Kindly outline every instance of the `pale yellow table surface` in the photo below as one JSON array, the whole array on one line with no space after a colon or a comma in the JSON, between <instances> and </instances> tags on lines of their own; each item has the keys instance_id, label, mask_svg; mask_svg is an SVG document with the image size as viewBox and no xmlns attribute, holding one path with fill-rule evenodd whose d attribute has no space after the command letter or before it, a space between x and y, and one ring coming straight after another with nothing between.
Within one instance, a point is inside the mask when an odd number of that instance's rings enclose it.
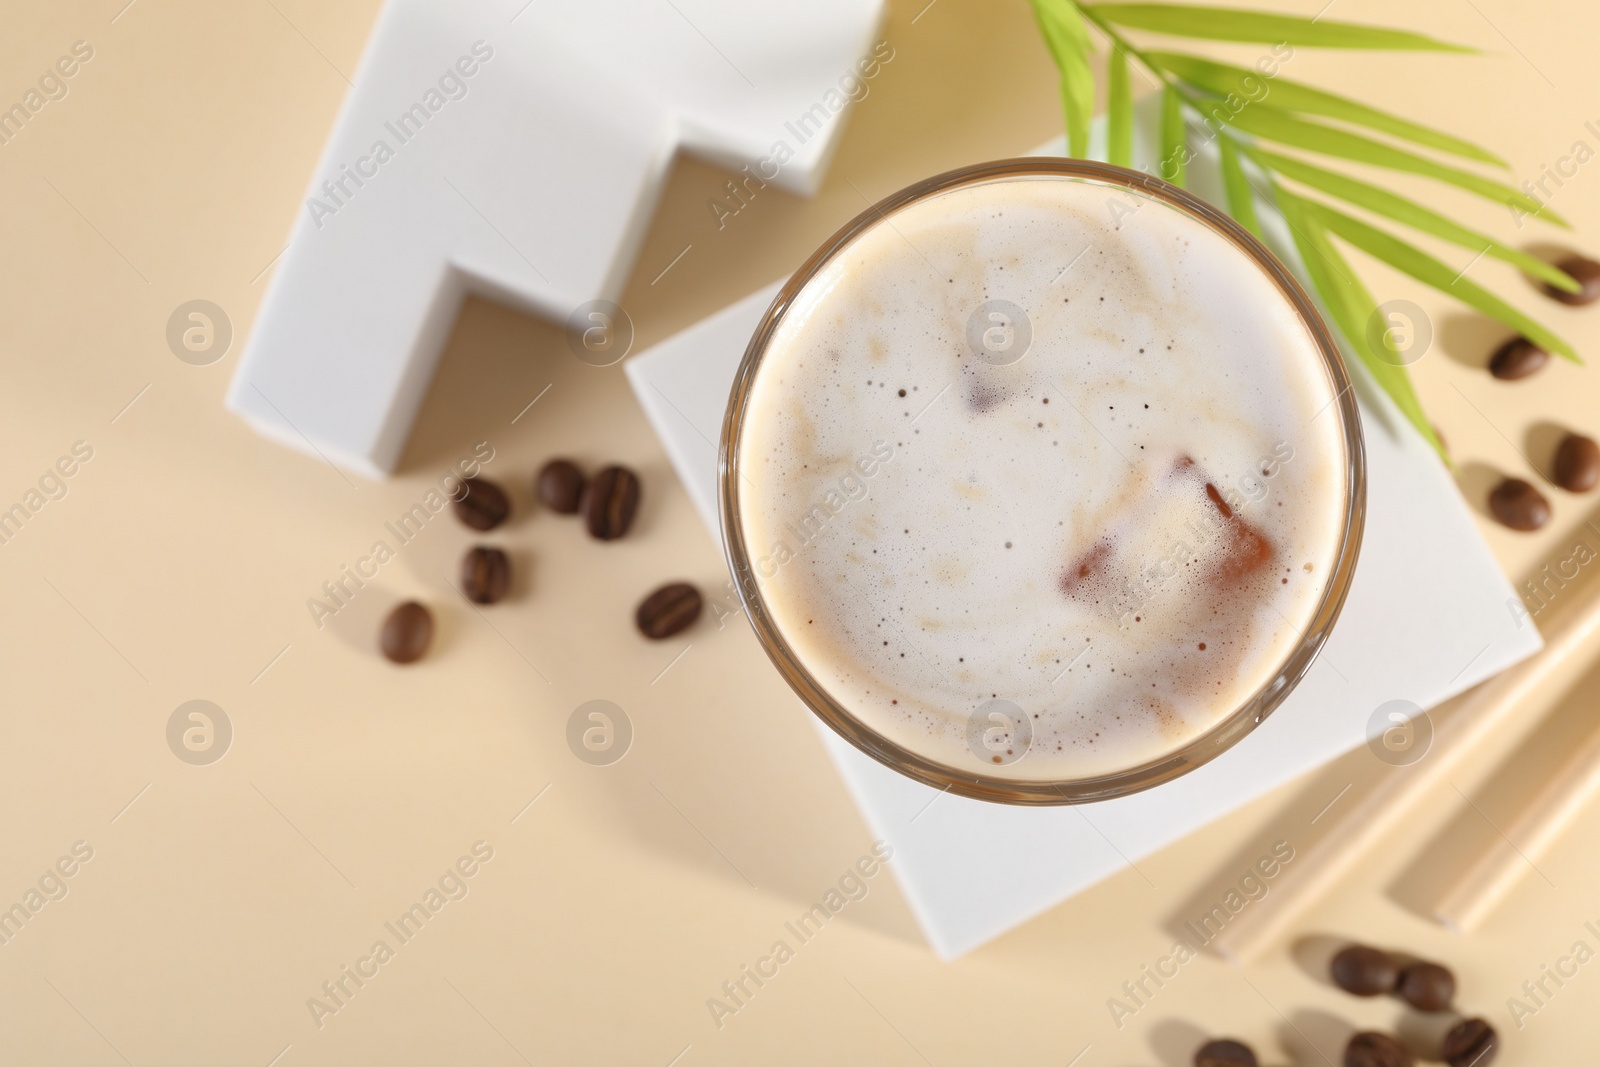
<instances>
[{"instance_id":1,"label":"pale yellow table surface","mask_svg":"<svg viewBox=\"0 0 1600 1067\"><path fill-rule=\"evenodd\" d=\"M1600 925L1600 810L1592 809L1482 932L1461 940L1416 914L1418 894L1501 823L1593 718L1591 696L1531 708L1307 919L1298 956L1285 946L1245 970L1199 957L1118 1026L1106 1002L1171 949L1174 925L1207 909L1273 840L1311 841L1310 817L1348 785L1365 789L1374 761L1361 751L1162 851L955 963L939 962L923 944L894 881L884 873L719 1029L706 1006L871 845L804 713L737 618L655 645L631 631L639 595L672 577L720 587L722 562L615 367L596 371L569 358L555 327L479 301L463 312L398 478L370 485L261 439L222 409L224 390L379 3L75 1L8 5L0 45L0 100L18 96L77 40L95 57L0 156L0 505L10 506L80 440L94 455L0 553L0 907L19 900L80 840L93 855L0 951L0 1063L13 1064L1023 1063L1182 1064L1202 1033L1239 1034L1273 1063L1334 1063L1351 1026L1418 1026L1389 1001L1359 1002L1333 991L1303 962L1323 937L1355 935L1452 962L1464 1003L1508 1031L1505 1063L1575 1063L1594 1040L1600 962L1589 963L1516 1031L1506 1000ZM865 202L938 169L1027 150L1060 129L1053 74L1022 0L893 3L886 33L897 53L854 114L820 195L807 202L769 189L719 233L705 204L726 175L681 158L624 297L645 347L784 273ZM1298 53L1289 72L1477 138L1507 156L1518 183L1600 134L1599 11L1582 2L1340 0L1327 17L1400 23L1487 49L1481 57ZM1600 429L1600 371L1559 365L1520 385L1492 382L1480 367L1504 332L1365 262L1361 268L1380 297L1410 297L1435 312L1439 343L1416 369L1420 389L1478 499L1490 477L1548 461L1549 424ZM496 450L487 472L514 487L521 514L502 534L524 576L514 600L477 616L446 584L469 532L440 518L322 631L304 606L479 439ZM635 534L608 546L528 504L531 471L552 453L634 465L647 487ZM1433 201L1517 241L1600 248L1600 166L1588 166L1556 196L1578 233L1515 228L1504 208L1427 188ZM637 729L632 752L610 768L581 764L563 741L567 715L592 697L622 705ZM200 296L226 308L237 335L228 357L204 368L175 360L162 335L172 309ZM373 652L375 618L402 595L435 604L442 633L425 663L397 670ZM1556 519L1537 536L1482 529L1511 575L1565 557L1593 502L1551 490ZM236 732L225 759L204 768L179 762L164 739L170 713L195 697L223 706ZM455 899L404 945L386 928L480 840L494 851ZM1558 308L1492 261L1474 271L1596 355L1600 312ZM383 939L395 953L320 1029L306 1002ZM1313 15L1322 0L1282 0L1273 7ZM686 244L693 250L657 284L650 283Z\"/></svg>"}]
</instances>

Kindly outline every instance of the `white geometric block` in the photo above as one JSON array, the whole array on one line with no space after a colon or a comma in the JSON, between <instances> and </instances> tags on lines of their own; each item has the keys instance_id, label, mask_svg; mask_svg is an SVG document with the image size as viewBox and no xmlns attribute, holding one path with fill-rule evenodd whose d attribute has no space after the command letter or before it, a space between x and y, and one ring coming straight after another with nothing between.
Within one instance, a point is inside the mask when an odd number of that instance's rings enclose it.
<instances>
[{"instance_id":1,"label":"white geometric block","mask_svg":"<svg viewBox=\"0 0 1600 1067\"><path fill-rule=\"evenodd\" d=\"M1428 709L1540 649L1542 641L1532 622L1511 609L1521 601L1484 543L1449 473L1381 393L1358 387L1368 462L1367 523L1359 561L1346 605L1317 663L1280 709L1223 757L1157 789L1080 808L1020 808L950 796L887 769L835 734L796 700L784 701L785 711L812 719L873 837L893 845L895 874L931 946L944 958L958 956L1271 790L1373 738L1389 725L1374 713L1396 697ZM750 338L781 283L775 282L629 360L623 365L642 407L713 536L719 539L717 439L732 383ZM1151 95L1137 109L1135 159L1156 161L1159 95ZM1191 163L1190 188L1216 203L1222 196L1216 153L1211 150ZM1297 261L1282 218L1265 212L1261 220L1272 246L1292 269ZM1062 154L1059 140L1036 154ZM1103 143L1104 123L1098 122L1092 145Z\"/></svg>"},{"instance_id":2,"label":"white geometric block","mask_svg":"<svg viewBox=\"0 0 1600 1067\"><path fill-rule=\"evenodd\" d=\"M525 2L390 0L383 10L275 272L226 403L265 435L376 479L394 469L462 299L471 291L562 322L587 300L616 298L629 274L673 156L681 149L735 169L766 166L761 178L803 195L814 191L841 129L843 110L882 20L882 0L811 0L800 6L769 0L543 0Z\"/></svg>"}]
</instances>

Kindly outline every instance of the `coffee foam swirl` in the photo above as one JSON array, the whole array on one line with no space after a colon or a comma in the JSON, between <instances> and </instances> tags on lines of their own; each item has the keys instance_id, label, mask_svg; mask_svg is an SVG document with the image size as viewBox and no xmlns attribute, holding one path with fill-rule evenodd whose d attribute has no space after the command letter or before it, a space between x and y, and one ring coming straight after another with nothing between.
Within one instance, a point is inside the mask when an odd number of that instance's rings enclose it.
<instances>
[{"instance_id":1,"label":"coffee foam swirl","mask_svg":"<svg viewBox=\"0 0 1600 1067\"><path fill-rule=\"evenodd\" d=\"M1315 612L1336 557L1344 510L1343 448L1328 375L1310 333L1262 270L1220 234L1161 202L1140 198L1137 211L1109 210L1131 194L1076 180L1039 177L967 185L910 205L862 233L804 286L776 330L755 380L742 435L741 527L748 547L763 561L761 595L784 638L822 686L863 723L909 749L962 771L980 769L968 745L969 715L996 698L1020 707L1033 727L1026 757L982 768L1009 778L1065 780L1122 769L1164 756L1218 723L1272 677Z\"/></svg>"}]
</instances>

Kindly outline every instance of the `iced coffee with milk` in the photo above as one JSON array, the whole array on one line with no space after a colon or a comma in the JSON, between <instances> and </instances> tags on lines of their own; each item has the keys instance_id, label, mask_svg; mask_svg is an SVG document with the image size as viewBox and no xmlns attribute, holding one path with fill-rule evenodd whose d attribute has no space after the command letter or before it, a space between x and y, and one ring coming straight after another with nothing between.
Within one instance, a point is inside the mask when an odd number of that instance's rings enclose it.
<instances>
[{"instance_id":1,"label":"iced coffee with milk","mask_svg":"<svg viewBox=\"0 0 1600 1067\"><path fill-rule=\"evenodd\" d=\"M1351 464L1359 461L1359 434L1342 369L1323 328L1236 234L1140 188L1027 171L959 183L879 211L792 282L747 359L729 421L723 519L752 619L803 698L880 759L919 764L924 780L1074 783L1174 761L1226 725L1240 737L1239 708L1274 706L1287 664L1332 620L1353 558Z\"/></svg>"}]
</instances>

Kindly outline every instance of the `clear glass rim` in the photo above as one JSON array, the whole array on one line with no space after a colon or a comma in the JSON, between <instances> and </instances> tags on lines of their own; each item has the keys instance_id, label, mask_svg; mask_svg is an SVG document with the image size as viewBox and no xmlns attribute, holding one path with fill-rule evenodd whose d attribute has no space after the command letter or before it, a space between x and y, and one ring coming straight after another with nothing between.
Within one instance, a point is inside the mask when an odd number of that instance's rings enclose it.
<instances>
[{"instance_id":1,"label":"clear glass rim","mask_svg":"<svg viewBox=\"0 0 1600 1067\"><path fill-rule=\"evenodd\" d=\"M1267 718L1305 676L1325 642L1343 606L1354 570L1364 530L1366 473L1360 418L1342 354L1311 298L1272 253L1231 218L1185 190L1143 172L1092 161L1046 157L1025 157L978 164L942 173L906 187L863 211L824 242L783 285L757 326L738 369L723 422L719 451L719 517L725 554L739 599L764 651L796 694L830 728L876 761L931 787L986 801L1035 806L1086 803L1132 794L1174 779L1220 756ZM769 343L795 298L828 263L862 233L902 207L958 187L1014 177L1074 177L1127 188L1177 208L1222 235L1254 261L1298 314L1318 348L1336 394L1331 406L1339 421L1345 456L1345 514L1334 565L1323 596L1301 638L1269 681L1209 730L1162 757L1113 772L1066 780L1017 780L961 770L911 751L868 727L845 708L818 681L791 648L767 608L742 530L740 503L741 461L739 446L756 378Z\"/></svg>"}]
</instances>

